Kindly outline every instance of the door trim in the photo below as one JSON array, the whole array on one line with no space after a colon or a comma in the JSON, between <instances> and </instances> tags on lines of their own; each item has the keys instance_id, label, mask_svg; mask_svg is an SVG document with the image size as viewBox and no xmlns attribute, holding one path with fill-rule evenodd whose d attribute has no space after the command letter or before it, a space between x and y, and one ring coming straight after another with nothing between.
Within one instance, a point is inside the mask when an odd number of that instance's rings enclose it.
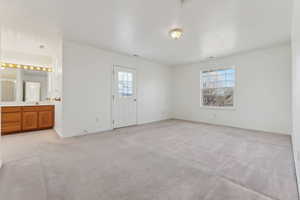
<instances>
[{"instance_id":1,"label":"door trim","mask_svg":"<svg viewBox=\"0 0 300 200\"><path fill-rule=\"evenodd\" d=\"M115 81L115 68L119 67L132 70L135 70L135 81L136 101L136 121L134 125L131 126L138 125L138 77L137 79L138 75L137 68L124 66L122 65L114 65L116 64L112 65L111 74L111 109L111 127L112 129L116 129L115 125L114 121L115 123L114 100L116 94L115 93L114 87Z\"/></svg>"}]
</instances>

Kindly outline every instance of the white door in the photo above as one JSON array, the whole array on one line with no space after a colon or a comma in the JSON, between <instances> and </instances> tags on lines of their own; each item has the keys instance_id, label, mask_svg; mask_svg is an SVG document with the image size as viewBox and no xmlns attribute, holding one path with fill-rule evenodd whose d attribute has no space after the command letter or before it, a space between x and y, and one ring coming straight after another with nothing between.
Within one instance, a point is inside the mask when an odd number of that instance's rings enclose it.
<instances>
[{"instance_id":1,"label":"white door","mask_svg":"<svg viewBox=\"0 0 300 200\"><path fill-rule=\"evenodd\" d=\"M125 67L115 66L113 72L113 105L112 109L113 113L113 128L118 128L137 124L137 110L136 87L136 73L135 69L127 68Z\"/></svg>"}]
</instances>

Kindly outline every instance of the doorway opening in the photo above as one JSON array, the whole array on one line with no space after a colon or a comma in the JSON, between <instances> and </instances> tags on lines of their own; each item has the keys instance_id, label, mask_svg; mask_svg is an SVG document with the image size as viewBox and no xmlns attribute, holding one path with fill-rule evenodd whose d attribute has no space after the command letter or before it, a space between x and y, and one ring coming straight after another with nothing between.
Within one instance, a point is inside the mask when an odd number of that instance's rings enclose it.
<instances>
[{"instance_id":1,"label":"doorway opening","mask_svg":"<svg viewBox=\"0 0 300 200\"><path fill-rule=\"evenodd\" d=\"M14 160L20 159L34 152L37 147L37 141L43 141L53 137L58 137L58 129L60 124L61 118L62 73L62 37L60 33L47 32L37 27L31 27L28 29L23 26L6 25L0 27L0 112L1 116L0 133L0 141L1 149L0 156L0 162L5 163ZM13 140L15 145L9 145Z\"/></svg>"}]
</instances>

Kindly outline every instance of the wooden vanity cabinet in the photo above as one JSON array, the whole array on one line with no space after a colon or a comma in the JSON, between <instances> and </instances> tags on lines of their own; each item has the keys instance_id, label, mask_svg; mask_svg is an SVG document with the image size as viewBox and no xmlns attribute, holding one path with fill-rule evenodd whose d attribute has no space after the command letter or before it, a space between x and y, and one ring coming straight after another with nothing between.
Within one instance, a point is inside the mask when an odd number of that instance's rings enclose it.
<instances>
[{"instance_id":1,"label":"wooden vanity cabinet","mask_svg":"<svg viewBox=\"0 0 300 200\"><path fill-rule=\"evenodd\" d=\"M2 135L25 131L29 131L53 128L54 124L54 105L46 106L22 106L6 107L2 107L1 112L1 127Z\"/></svg>"},{"instance_id":2,"label":"wooden vanity cabinet","mask_svg":"<svg viewBox=\"0 0 300 200\"><path fill-rule=\"evenodd\" d=\"M21 117L22 119L21 108L22 107L2 107L1 112L1 130L2 134L9 133L18 132L22 130Z\"/></svg>"}]
</instances>

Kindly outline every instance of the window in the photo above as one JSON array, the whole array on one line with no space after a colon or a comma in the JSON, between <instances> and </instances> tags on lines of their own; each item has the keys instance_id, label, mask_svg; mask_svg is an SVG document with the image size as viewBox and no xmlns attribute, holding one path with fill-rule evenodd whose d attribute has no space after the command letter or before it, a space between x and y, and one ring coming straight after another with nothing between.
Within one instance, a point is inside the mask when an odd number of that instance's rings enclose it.
<instances>
[{"instance_id":1,"label":"window","mask_svg":"<svg viewBox=\"0 0 300 200\"><path fill-rule=\"evenodd\" d=\"M128 97L133 95L133 74L129 72L118 72L118 93L120 97Z\"/></svg>"},{"instance_id":2,"label":"window","mask_svg":"<svg viewBox=\"0 0 300 200\"><path fill-rule=\"evenodd\" d=\"M226 68L224 69L219 69L205 70L201 71L201 105L205 107L226 107L230 108L234 107L234 99L235 77L235 69L233 68Z\"/></svg>"}]
</instances>

